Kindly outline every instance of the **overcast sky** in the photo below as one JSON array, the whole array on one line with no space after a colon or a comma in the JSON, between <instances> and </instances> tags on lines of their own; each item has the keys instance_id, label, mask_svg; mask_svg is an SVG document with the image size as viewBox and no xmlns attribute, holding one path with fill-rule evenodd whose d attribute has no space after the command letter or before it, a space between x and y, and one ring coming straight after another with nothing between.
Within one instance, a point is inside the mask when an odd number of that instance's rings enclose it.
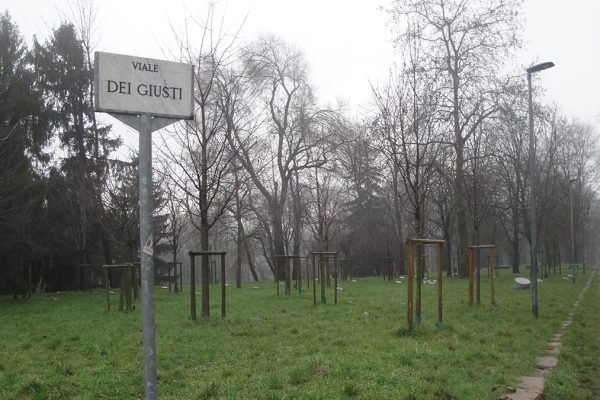
<instances>
[{"instance_id":1,"label":"overcast sky","mask_svg":"<svg viewBox=\"0 0 600 400\"><path fill-rule=\"evenodd\" d=\"M338 98L344 99L352 110L360 112L370 99L369 81L384 81L394 56L392 38L385 14L378 7L388 5L385 0L220 0L217 13L225 16L225 25L235 30L248 15L242 31L242 38L252 39L261 31L274 33L296 44L305 51L310 67L310 77L322 102L335 103ZM567 116L592 123L600 134L600 51L600 0L572 0L568 1L525 0L523 11L525 15L525 48L514 61L515 66L547 61L555 61L556 67L541 73L536 77L547 90L544 102L557 102ZM131 0L103 0L99 2L98 50L156 58L165 58L164 46L172 42L173 36L171 29L180 30L185 17L200 18L206 15L206 2L202 0L187 1ZM34 34L45 39L59 22L61 14L68 8L69 0L3 0L0 6L8 10L28 42Z\"/></svg>"}]
</instances>

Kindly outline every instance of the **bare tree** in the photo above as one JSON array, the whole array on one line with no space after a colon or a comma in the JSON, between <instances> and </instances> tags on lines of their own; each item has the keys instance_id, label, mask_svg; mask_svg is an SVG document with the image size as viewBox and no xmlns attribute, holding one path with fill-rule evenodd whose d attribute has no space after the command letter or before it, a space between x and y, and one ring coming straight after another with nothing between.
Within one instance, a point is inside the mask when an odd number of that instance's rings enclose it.
<instances>
[{"instance_id":1,"label":"bare tree","mask_svg":"<svg viewBox=\"0 0 600 400\"><path fill-rule=\"evenodd\" d=\"M437 113L440 100L438 82L435 75L424 67L426 60L421 59L422 54L419 42L412 39L407 44L406 54L408 61L401 71L392 71L389 83L383 90L373 90L377 114L372 127L380 143L380 149L399 176L404 190L395 193L398 198L406 198L410 205L410 212L413 217L413 231L416 238L423 238L426 219L425 208L432 177L436 172L436 164L439 160L441 144L440 125L437 119ZM422 279L422 248L419 246L417 261L417 279Z\"/></svg>"},{"instance_id":2,"label":"bare tree","mask_svg":"<svg viewBox=\"0 0 600 400\"><path fill-rule=\"evenodd\" d=\"M182 198L181 193L177 191L175 187L168 185L165 189L166 199L167 224L166 241L172 253L172 260L175 269L174 290L177 294L179 290L177 276L177 256L183 244L182 242L185 232L185 209L180 199Z\"/></svg>"},{"instance_id":3,"label":"bare tree","mask_svg":"<svg viewBox=\"0 0 600 400\"><path fill-rule=\"evenodd\" d=\"M307 217L312 233L313 237L319 245L319 252L329 251L331 242L335 235L333 229L338 220L343 200L342 193L343 189L339 181L339 177L331 170L336 168L332 165L331 168L313 169L309 177L308 188L309 197ZM330 274L329 261L321 255L320 260L326 267L326 276L329 285Z\"/></svg>"},{"instance_id":4,"label":"bare tree","mask_svg":"<svg viewBox=\"0 0 600 400\"><path fill-rule=\"evenodd\" d=\"M249 136L249 131L235 124L230 125L228 137L231 147L235 150L240 163L249 174L255 186L263 197L268 208L269 216L262 217L263 222L269 221L270 239L268 245L268 254L271 261L275 260L275 255L285 254L284 212L289 196L290 185L296 172L324 165L329 150L327 133L322 129L322 121L330 113L317 108L306 78L306 65L301 51L280 39L273 36L262 36L244 50L244 69L253 86L253 90L263 104L255 118L263 121L260 134L253 132L253 136Z\"/></svg>"},{"instance_id":5,"label":"bare tree","mask_svg":"<svg viewBox=\"0 0 600 400\"><path fill-rule=\"evenodd\" d=\"M209 231L225 213L235 193L233 180L230 174L232 170L232 155L228 148L226 138L226 120L220 106L219 78L222 70L235 61L233 47L238 35L226 35L214 24L215 10L211 4L204 20L197 21L202 33L198 44L191 43L187 32L178 42L182 59L195 65L194 86L194 99L195 111L194 120L176 125L163 136L163 145L158 149L165 161L166 171L172 181L185 196L185 205L188 216L192 224L200 233L200 251L209 251ZM208 284L209 280L208 256L202 256L202 317L208 317L210 312Z\"/></svg>"},{"instance_id":6,"label":"bare tree","mask_svg":"<svg viewBox=\"0 0 600 400\"><path fill-rule=\"evenodd\" d=\"M459 271L462 275L466 274L466 250L468 244L465 185L465 144L483 121L497 110L494 102L489 99L496 91L493 84L500 68L504 63L511 51L520 44L517 34L521 27L517 12L520 5L520 0L410 0L406 1L395 1L390 13L399 30L398 42L411 38L414 38L422 43L426 58L430 59L433 66L445 79L444 91L445 97L443 114L450 116L448 123L452 134L450 142L455 152L455 200L460 251Z\"/></svg>"},{"instance_id":7,"label":"bare tree","mask_svg":"<svg viewBox=\"0 0 600 400\"><path fill-rule=\"evenodd\" d=\"M561 145L558 166L560 170L560 178L559 185L562 190L565 200L572 196L573 218L573 224L575 240L575 249L571 249L575 255L575 262L583 259L586 232L589 232L589 223L594 195L593 186L597 183L600 176L596 167L599 160L598 155L598 139L591 126L574 120L569 123L565 122L563 131L559 132ZM562 230L570 233L570 228ZM570 244L570 239L564 241ZM563 210L568 208L563 206Z\"/></svg>"},{"instance_id":8,"label":"bare tree","mask_svg":"<svg viewBox=\"0 0 600 400\"><path fill-rule=\"evenodd\" d=\"M527 152L528 136L527 115L528 110L526 93L516 86L506 90L506 94L499 104L499 111L493 121L493 126L495 138L495 162L497 175L500 179L501 185L497 191L500 197L496 207L496 215L501 223L500 225L511 248L511 261L513 273L519 273L521 226L521 201L527 180Z\"/></svg>"}]
</instances>

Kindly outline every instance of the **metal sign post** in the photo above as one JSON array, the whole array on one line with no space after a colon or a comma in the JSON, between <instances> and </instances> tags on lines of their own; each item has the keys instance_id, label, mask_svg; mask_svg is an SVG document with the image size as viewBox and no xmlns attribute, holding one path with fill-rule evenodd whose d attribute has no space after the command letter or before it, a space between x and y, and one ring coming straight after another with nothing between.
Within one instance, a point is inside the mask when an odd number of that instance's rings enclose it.
<instances>
[{"instance_id":1,"label":"metal sign post","mask_svg":"<svg viewBox=\"0 0 600 400\"><path fill-rule=\"evenodd\" d=\"M153 221L152 146L152 132L167 126L181 119L192 119L194 106L193 87L193 66L188 64L101 52L97 52L95 59L95 111L106 112L139 132L139 187L140 209L140 247L142 303L142 326L144 381L144 400L153 400L157 398L156 351L155 333L154 278L153 252L154 248Z\"/></svg>"},{"instance_id":2,"label":"metal sign post","mask_svg":"<svg viewBox=\"0 0 600 400\"><path fill-rule=\"evenodd\" d=\"M139 186L140 208L140 246L142 301L142 327L143 349L144 381L144 391L146 399L156 399L156 355L155 332L154 287L154 271L152 246L149 250L145 244L148 240L152 243L153 237L152 194L153 190L152 177L152 130L151 117L147 114L142 114L139 118Z\"/></svg>"}]
</instances>

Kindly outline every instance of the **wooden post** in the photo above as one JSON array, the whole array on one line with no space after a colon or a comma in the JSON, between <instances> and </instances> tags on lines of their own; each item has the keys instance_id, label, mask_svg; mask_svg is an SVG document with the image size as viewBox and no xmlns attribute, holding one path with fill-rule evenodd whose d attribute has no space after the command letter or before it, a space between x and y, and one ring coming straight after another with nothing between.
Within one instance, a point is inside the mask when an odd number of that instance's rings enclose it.
<instances>
[{"instance_id":1,"label":"wooden post","mask_svg":"<svg viewBox=\"0 0 600 400\"><path fill-rule=\"evenodd\" d=\"M490 272L490 276L491 298L491 304L495 306L496 305L495 298L495 264L493 263L495 251L495 248L492 248L491 253L489 265Z\"/></svg>"},{"instance_id":2,"label":"wooden post","mask_svg":"<svg viewBox=\"0 0 600 400\"><path fill-rule=\"evenodd\" d=\"M110 311L110 307L109 288L109 278L108 269L105 268L104 271L104 278L106 291L107 307L107 311Z\"/></svg>"},{"instance_id":3,"label":"wooden post","mask_svg":"<svg viewBox=\"0 0 600 400\"><path fill-rule=\"evenodd\" d=\"M442 312L443 314L442 305L442 285L443 255L443 251L444 245L439 243L438 248L437 260L438 278L438 327L441 327L442 323Z\"/></svg>"},{"instance_id":4,"label":"wooden post","mask_svg":"<svg viewBox=\"0 0 600 400\"><path fill-rule=\"evenodd\" d=\"M558 256L559 255L558 259L560 260L558 262L559 266L559 275L562 275L562 264L561 255L559 252Z\"/></svg>"},{"instance_id":5,"label":"wooden post","mask_svg":"<svg viewBox=\"0 0 600 400\"><path fill-rule=\"evenodd\" d=\"M481 302L480 291L480 281L481 261L481 257L480 250L479 248L475 251L477 251L477 259L476 257L477 263L477 267L476 274L477 278L476 295L476 304L479 306Z\"/></svg>"},{"instance_id":6,"label":"wooden post","mask_svg":"<svg viewBox=\"0 0 600 400\"><path fill-rule=\"evenodd\" d=\"M316 278L315 259L315 254L312 254L312 270L313 290L313 304L316 305L316 282L315 278Z\"/></svg>"},{"instance_id":7,"label":"wooden post","mask_svg":"<svg viewBox=\"0 0 600 400\"><path fill-rule=\"evenodd\" d=\"M139 270L141 275L141 263L134 263L133 276L133 286L134 300L137 300L139 297L138 272Z\"/></svg>"},{"instance_id":8,"label":"wooden post","mask_svg":"<svg viewBox=\"0 0 600 400\"><path fill-rule=\"evenodd\" d=\"M290 258L286 257L282 259L285 263L285 293L288 298L291 294L291 287L290 266Z\"/></svg>"},{"instance_id":9,"label":"wooden post","mask_svg":"<svg viewBox=\"0 0 600 400\"><path fill-rule=\"evenodd\" d=\"M338 254L334 255L334 299L334 305L337 305L337 284L338 278L337 259L337 255Z\"/></svg>"},{"instance_id":10,"label":"wooden post","mask_svg":"<svg viewBox=\"0 0 600 400\"><path fill-rule=\"evenodd\" d=\"M424 250L422 245L416 244L417 248L416 255L417 253L416 272L416 283L415 316L415 324L419 325L421 321L421 299L422 291L423 269L423 258ZM415 246L415 243L412 244Z\"/></svg>"},{"instance_id":11,"label":"wooden post","mask_svg":"<svg viewBox=\"0 0 600 400\"><path fill-rule=\"evenodd\" d=\"M124 269L125 276L125 295L126 311L130 312L133 311L132 302L132 289L131 285L133 269L133 266L129 267L128 267Z\"/></svg>"},{"instance_id":12,"label":"wooden post","mask_svg":"<svg viewBox=\"0 0 600 400\"><path fill-rule=\"evenodd\" d=\"M170 294L171 292L172 280L172 276L171 269L172 271L171 265L167 264L168 276L168 288Z\"/></svg>"},{"instance_id":13,"label":"wooden post","mask_svg":"<svg viewBox=\"0 0 600 400\"><path fill-rule=\"evenodd\" d=\"M196 289L195 282L195 256L190 251L190 277L191 283L190 281L191 286L190 290L191 308L191 317L193 321L196 321L196 300L195 287Z\"/></svg>"},{"instance_id":14,"label":"wooden post","mask_svg":"<svg viewBox=\"0 0 600 400\"><path fill-rule=\"evenodd\" d=\"M409 238L407 241L407 286L408 284L407 293L407 317L408 331L411 332L413 328L413 262L413 243Z\"/></svg>"},{"instance_id":15,"label":"wooden post","mask_svg":"<svg viewBox=\"0 0 600 400\"><path fill-rule=\"evenodd\" d=\"M225 318L226 312L226 285L225 264L225 253L221 254L221 312L222 318Z\"/></svg>"},{"instance_id":16,"label":"wooden post","mask_svg":"<svg viewBox=\"0 0 600 400\"><path fill-rule=\"evenodd\" d=\"M278 298L279 296L279 258L275 257L275 275L276 291Z\"/></svg>"},{"instance_id":17,"label":"wooden post","mask_svg":"<svg viewBox=\"0 0 600 400\"><path fill-rule=\"evenodd\" d=\"M319 275L321 291L321 301L320 299L321 304L326 304L326 280L327 280L325 267L324 262L325 258L322 256L320 256L319 261Z\"/></svg>"},{"instance_id":18,"label":"wooden post","mask_svg":"<svg viewBox=\"0 0 600 400\"><path fill-rule=\"evenodd\" d=\"M296 270L296 282L297 280L298 293L301 294L302 292L302 287L301 268L301 258L297 257L294 259L294 263Z\"/></svg>"},{"instance_id":19,"label":"wooden post","mask_svg":"<svg viewBox=\"0 0 600 400\"><path fill-rule=\"evenodd\" d=\"M471 305L473 304L473 264L472 249L470 248L469 247L467 256L468 266L468 304Z\"/></svg>"},{"instance_id":20,"label":"wooden post","mask_svg":"<svg viewBox=\"0 0 600 400\"><path fill-rule=\"evenodd\" d=\"M182 262L180 262L179 265L179 271L180 285L179 287L181 293L183 290L183 281L182 266Z\"/></svg>"},{"instance_id":21,"label":"wooden post","mask_svg":"<svg viewBox=\"0 0 600 400\"><path fill-rule=\"evenodd\" d=\"M172 265L172 266L174 274L173 277L174 292L177 293L179 293L178 280L179 282L178 271L177 265L178 266L177 262Z\"/></svg>"},{"instance_id":22,"label":"wooden post","mask_svg":"<svg viewBox=\"0 0 600 400\"><path fill-rule=\"evenodd\" d=\"M310 281L309 264L309 258L307 255L306 262L306 274L307 284L307 288L310 289Z\"/></svg>"},{"instance_id":23,"label":"wooden post","mask_svg":"<svg viewBox=\"0 0 600 400\"><path fill-rule=\"evenodd\" d=\"M125 278L125 274L123 270L121 270L120 282L119 299L119 311L123 311L124 305L124 291L125 281L124 283Z\"/></svg>"}]
</instances>

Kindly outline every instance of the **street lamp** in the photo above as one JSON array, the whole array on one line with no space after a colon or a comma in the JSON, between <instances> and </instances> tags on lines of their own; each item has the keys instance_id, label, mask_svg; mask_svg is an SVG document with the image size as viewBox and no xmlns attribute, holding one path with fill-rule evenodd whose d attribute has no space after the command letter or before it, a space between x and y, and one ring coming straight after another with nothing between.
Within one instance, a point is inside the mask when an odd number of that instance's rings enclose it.
<instances>
[{"instance_id":1,"label":"street lamp","mask_svg":"<svg viewBox=\"0 0 600 400\"><path fill-rule=\"evenodd\" d=\"M575 283L575 269L574 267L576 263L575 239L574 227L573 212L573 204L572 187L572 183L576 182L577 179L569 179L569 190L570 212L570 216L571 238L572 251L571 264L572 282Z\"/></svg>"},{"instance_id":2,"label":"street lamp","mask_svg":"<svg viewBox=\"0 0 600 400\"><path fill-rule=\"evenodd\" d=\"M531 269L532 275L531 279L532 297L532 314L536 319L538 316L538 299L537 270L537 258L536 249L537 245L536 232L536 215L535 176L535 158L534 135L533 105L532 98L532 87L531 80L532 74L555 66L553 62L546 62L534 65L526 69L528 82L529 123L529 155L530 179L531 237Z\"/></svg>"}]
</instances>

